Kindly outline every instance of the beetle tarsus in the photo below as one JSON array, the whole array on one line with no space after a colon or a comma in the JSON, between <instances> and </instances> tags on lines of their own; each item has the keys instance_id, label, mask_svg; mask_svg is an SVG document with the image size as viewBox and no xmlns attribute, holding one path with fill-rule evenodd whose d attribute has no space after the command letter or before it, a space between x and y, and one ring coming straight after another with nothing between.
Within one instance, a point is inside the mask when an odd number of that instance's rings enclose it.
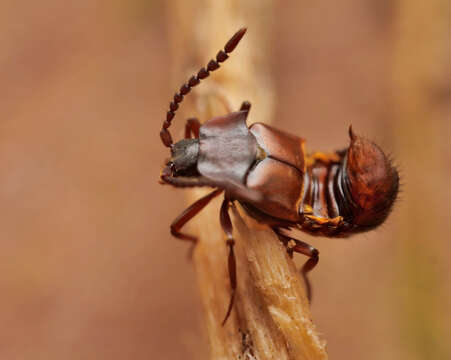
<instances>
[{"instance_id":1,"label":"beetle tarsus","mask_svg":"<svg viewBox=\"0 0 451 360\"><path fill-rule=\"evenodd\" d=\"M302 241L293 238L281 232L281 230L275 227L273 230L279 238L282 243L287 247L288 254L292 257L293 252L301 253L309 257L307 261L301 269L301 274L305 282L307 299L311 302L312 296L312 289L310 281L307 275L319 262L319 251L312 246Z\"/></svg>"},{"instance_id":2,"label":"beetle tarsus","mask_svg":"<svg viewBox=\"0 0 451 360\"><path fill-rule=\"evenodd\" d=\"M301 270L301 274L305 282L306 288L306 294L309 301L311 304L312 296L312 288L311 283L308 277L307 278L307 273L311 271L318 264L319 260L319 254L317 250L314 255L309 259L307 261L303 266Z\"/></svg>"}]
</instances>

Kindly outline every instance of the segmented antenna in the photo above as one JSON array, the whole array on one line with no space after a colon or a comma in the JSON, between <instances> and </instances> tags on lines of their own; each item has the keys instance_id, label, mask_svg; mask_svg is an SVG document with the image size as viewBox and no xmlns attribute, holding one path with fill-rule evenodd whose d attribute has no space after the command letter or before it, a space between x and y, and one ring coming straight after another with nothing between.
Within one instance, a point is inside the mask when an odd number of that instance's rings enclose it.
<instances>
[{"instance_id":1,"label":"segmented antenna","mask_svg":"<svg viewBox=\"0 0 451 360\"><path fill-rule=\"evenodd\" d=\"M169 111L167 112L166 119L163 123L160 133L161 140L166 147L170 147L173 143L172 137L168 129L170 127L176 111L183 100L183 97L189 93L192 87L199 85L200 81L208 77L210 72L216 70L221 66L218 64L223 62L229 57L227 54L231 53L236 47L247 30L245 27L236 32L224 46L224 50L220 50L216 56L216 60L212 59L206 66L201 68L196 75L194 75L189 79L187 83L183 84L178 92L174 96L169 106Z\"/></svg>"}]
</instances>

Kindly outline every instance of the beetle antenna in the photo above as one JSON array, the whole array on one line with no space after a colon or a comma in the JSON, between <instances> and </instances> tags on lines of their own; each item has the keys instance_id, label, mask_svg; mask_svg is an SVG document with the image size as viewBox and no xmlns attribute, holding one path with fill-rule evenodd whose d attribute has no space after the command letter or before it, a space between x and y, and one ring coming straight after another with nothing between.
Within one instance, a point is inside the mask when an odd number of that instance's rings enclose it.
<instances>
[{"instance_id":1,"label":"beetle antenna","mask_svg":"<svg viewBox=\"0 0 451 360\"><path fill-rule=\"evenodd\" d=\"M223 50L219 51L216 56L216 60L212 59L207 65L206 67L202 67L198 72L197 75L193 75L188 81L182 85L179 91L174 96L169 106L169 111L167 112L166 119L163 123L160 133L161 140L166 147L170 147L173 143L172 137L168 129L170 127L176 111L183 100L183 97L189 93L192 87L199 85L200 81L208 77L210 72L216 70L221 66L218 64L223 62L229 57L228 54L232 52L238 44L246 32L247 28L242 28L236 32L225 45Z\"/></svg>"}]
</instances>

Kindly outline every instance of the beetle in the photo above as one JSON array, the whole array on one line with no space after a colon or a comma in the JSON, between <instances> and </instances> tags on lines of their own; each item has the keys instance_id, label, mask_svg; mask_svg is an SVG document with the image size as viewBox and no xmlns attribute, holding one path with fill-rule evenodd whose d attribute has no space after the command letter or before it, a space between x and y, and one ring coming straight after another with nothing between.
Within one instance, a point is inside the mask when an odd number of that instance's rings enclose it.
<instances>
[{"instance_id":1,"label":"beetle","mask_svg":"<svg viewBox=\"0 0 451 360\"><path fill-rule=\"evenodd\" d=\"M228 267L231 286L231 299L222 324L224 325L232 310L237 285L232 222L228 210L231 202L238 201L251 216L270 227L286 247L291 257L294 251L310 257L300 270L306 285L307 296L311 300L311 286L307 275L319 262L319 251L312 246L289 235L287 231L297 229L314 235L330 237L346 237L356 233L368 231L382 224L390 213L397 196L399 185L398 171L391 161L375 143L354 133L353 128L349 127L350 144L346 149L328 153L320 152L306 153L304 139L262 123L245 124L252 104L245 100L238 111L210 119L202 125L197 118L188 119L185 126L185 138L174 143L168 130L177 110L185 95L225 61L247 31L243 28L236 32L216 57L189 79L174 96L160 133L163 144L170 149L171 157L161 171L159 182L177 187L211 187L215 189L191 205L174 220L170 227L172 235L179 239L196 243L198 238L181 232L182 227L197 214L214 198L224 192L224 198L220 210L220 224L226 236L229 250Z\"/></svg>"}]
</instances>

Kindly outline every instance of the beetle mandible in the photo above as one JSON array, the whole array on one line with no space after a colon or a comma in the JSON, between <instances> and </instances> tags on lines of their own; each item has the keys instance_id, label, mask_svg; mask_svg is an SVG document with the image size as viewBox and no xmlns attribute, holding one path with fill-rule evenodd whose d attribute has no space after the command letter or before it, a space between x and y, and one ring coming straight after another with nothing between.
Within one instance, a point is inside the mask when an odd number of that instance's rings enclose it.
<instances>
[{"instance_id":1,"label":"beetle mandible","mask_svg":"<svg viewBox=\"0 0 451 360\"><path fill-rule=\"evenodd\" d=\"M209 63L188 80L174 96L160 133L163 144L171 150L171 157L162 170L160 177L161 183L179 187L197 187L206 186L214 188L212 192L195 202L173 221L170 227L172 235L180 239L196 243L198 238L181 232L182 227L197 214L214 198L224 192L224 198L220 211L220 224L226 236L229 250L228 265L232 292L230 302L223 322L223 326L232 311L236 289L236 269L232 223L228 211L231 202L237 200L249 214L272 229L290 253L297 252L310 257L300 271L306 283L307 297L311 299L311 286L306 274L315 267L319 260L319 251L306 243L290 236L285 232L295 228L314 235L330 237L343 237L373 229L384 222L391 210L398 194L399 178L397 170L390 160L376 144L356 134L349 128L350 145L345 149L331 153L315 152L307 154L305 150L305 141L301 138L261 123L255 123L248 127L245 122L252 104L243 102L239 111L213 118L202 124L195 118L188 119L185 126L185 138L174 143L168 129L184 96L224 62L239 43L247 30L243 27L235 34Z\"/></svg>"}]
</instances>

